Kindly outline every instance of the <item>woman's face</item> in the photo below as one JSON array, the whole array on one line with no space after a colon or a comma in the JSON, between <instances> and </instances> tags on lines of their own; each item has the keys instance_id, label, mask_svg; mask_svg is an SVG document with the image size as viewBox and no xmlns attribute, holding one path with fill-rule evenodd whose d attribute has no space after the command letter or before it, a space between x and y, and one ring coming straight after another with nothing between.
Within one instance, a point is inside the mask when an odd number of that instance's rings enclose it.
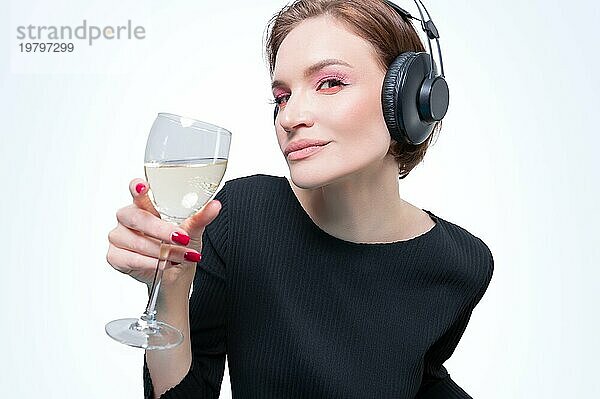
<instances>
[{"instance_id":1,"label":"woman's face","mask_svg":"<svg viewBox=\"0 0 600 399\"><path fill-rule=\"evenodd\" d=\"M374 48L365 40L348 30L340 23L327 15L303 21L286 36L277 53L273 76L273 95L280 108L275 122L278 143L283 153L290 142L305 139L323 140L329 143L306 158L293 160L286 157L292 178L297 185L304 188L316 188L343 178L357 178L361 175L367 178L381 172L383 164L397 168L392 155L387 155L391 141L383 116L381 105L381 90L385 73L377 61ZM318 65L327 60L338 60L328 65Z\"/></svg>"}]
</instances>

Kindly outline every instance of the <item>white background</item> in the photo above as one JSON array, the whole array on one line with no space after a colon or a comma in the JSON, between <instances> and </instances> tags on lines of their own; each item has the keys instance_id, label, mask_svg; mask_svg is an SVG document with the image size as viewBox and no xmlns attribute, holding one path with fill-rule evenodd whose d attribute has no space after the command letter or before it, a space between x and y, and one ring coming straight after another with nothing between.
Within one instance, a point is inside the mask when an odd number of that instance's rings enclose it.
<instances>
[{"instance_id":1,"label":"white background","mask_svg":"<svg viewBox=\"0 0 600 399\"><path fill-rule=\"evenodd\" d=\"M131 201L127 183L134 177L141 177L146 136L157 112L172 112L219 124L234 133L226 180L258 173L289 175L274 135L268 73L261 45L267 20L285 3L279 0L210 2L123 1L83 2L28 0L1 1L0 21L0 153L2 286L0 386L4 397L142 398L142 351L117 343L104 334L104 323L115 318L139 316L147 300L146 287L111 268L106 261L107 234L116 224L115 211ZM453 356L445 364L454 379L475 398L561 398L600 397L597 290L600 260L598 236L598 126L597 24L600 7L596 1L431 1L426 2L440 32L451 102L441 135L422 162L400 186L403 198L467 229L487 243L495 257L495 275ZM97 26L126 24L128 19L146 29L146 40L97 41L91 48L78 40L73 54L20 54L15 30L18 25L80 25L84 19ZM222 398L230 398L229 374L225 373ZM399 4L417 15L414 3L406 0Z\"/></svg>"}]
</instances>

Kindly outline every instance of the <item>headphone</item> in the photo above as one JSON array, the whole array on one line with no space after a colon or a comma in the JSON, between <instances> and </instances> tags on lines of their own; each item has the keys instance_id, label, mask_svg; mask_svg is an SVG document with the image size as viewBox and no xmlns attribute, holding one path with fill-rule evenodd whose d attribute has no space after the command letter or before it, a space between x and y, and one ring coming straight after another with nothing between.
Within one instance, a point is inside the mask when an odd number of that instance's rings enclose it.
<instances>
[{"instance_id":1,"label":"headphone","mask_svg":"<svg viewBox=\"0 0 600 399\"><path fill-rule=\"evenodd\" d=\"M445 79L442 56L439 41L439 33L423 3L419 0L430 20L426 21L419 5L415 0L421 19L413 17L405 10L388 0L384 0L386 4L396 11L405 20L414 19L420 21L422 29L427 33L429 52L405 52L398 55L388 68L384 79L381 96L382 107L385 122L392 138L398 142L406 142L413 145L421 144L427 139L435 127L435 123L442 120L447 111L449 103L449 90ZM436 76L437 70L433 57L431 42L432 38L436 40L440 60L441 74ZM274 111L274 121L277 116L279 108L276 103Z\"/></svg>"}]
</instances>

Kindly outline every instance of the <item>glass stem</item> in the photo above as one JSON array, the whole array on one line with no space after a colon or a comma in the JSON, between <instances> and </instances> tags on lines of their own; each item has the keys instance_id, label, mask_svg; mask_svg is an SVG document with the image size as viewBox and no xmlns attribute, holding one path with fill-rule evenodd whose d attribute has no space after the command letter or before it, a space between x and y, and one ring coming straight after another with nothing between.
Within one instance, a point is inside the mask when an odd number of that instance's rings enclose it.
<instances>
[{"instance_id":1,"label":"glass stem","mask_svg":"<svg viewBox=\"0 0 600 399\"><path fill-rule=\"evenodd\" d=\"M144 313L142 315L138 321L138 324L142 324L145 322L150 328L157 327L156 311L155 308L159 290L163 274L164 269L168 260L169 253L171 246L161 241L159 257L151 290L151 294Z\"/></svg>"}]
</instances>

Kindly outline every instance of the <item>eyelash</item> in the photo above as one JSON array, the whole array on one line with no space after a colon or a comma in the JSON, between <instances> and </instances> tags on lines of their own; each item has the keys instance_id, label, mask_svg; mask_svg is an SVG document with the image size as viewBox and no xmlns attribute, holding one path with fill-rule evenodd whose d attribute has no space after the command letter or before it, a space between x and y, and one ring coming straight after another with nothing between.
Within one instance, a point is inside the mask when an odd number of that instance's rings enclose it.
<instances>
[{"instance_id":1,"label":"eyelash","mask_svg":"<svg viewBox=\"0 0 600 399\"><path fill-rule=\"evenodd\" d=\"M341 86L343 87L349 85L343 81L343 78L339 77L329 77L318 82L317 87L319 87L325 83L337 83ZM288 94L284 94L279 96L274 99L270 100L269 103L273 105L280 105L281 103L281 99L284 97L288 96Z\"/></svg>"}]
</instances>

